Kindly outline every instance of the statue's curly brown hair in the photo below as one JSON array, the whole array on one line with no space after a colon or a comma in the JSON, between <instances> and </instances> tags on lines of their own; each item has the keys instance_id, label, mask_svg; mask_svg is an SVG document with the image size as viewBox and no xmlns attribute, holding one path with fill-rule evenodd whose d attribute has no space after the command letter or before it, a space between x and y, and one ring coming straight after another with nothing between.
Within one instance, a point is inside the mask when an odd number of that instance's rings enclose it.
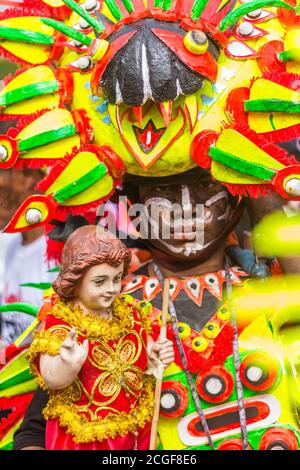
<instances>
[{"instance_id":1,"label":"statue's curly brown hair","mask_svg":"<svg viewBox=\"0 0 300 470\"><path fill-rule=\"evenodd\" d=\"M106 263L114 267L116 267L124 261L123 278L127 275L128 269L131 259L131 254L129 249L117 238L101 227L88 225L90 226L84 226L74 231L65 244L63 251L60 271L58 276L53 285L54 290L62 300L69 301L73 300L76 296L76 291L83 276L87 272L89 268L99 264Z\"/></svg>"}]
</instances>

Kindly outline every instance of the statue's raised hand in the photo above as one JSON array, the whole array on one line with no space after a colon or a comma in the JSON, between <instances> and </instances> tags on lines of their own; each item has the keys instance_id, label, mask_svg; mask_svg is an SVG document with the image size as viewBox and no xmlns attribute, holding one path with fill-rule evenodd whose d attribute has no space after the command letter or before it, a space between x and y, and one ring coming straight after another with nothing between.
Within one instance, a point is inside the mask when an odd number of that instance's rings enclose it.
<instances>
[{"instance_id":1,"label":"statue's raised hand","mask_svg":"<svg viewBox=\"0 0 300 470\"><path fill-rule=\"evenodd\" d=\"M61 345L60 350L60 355L63 362L70 366L71 370L80 370L82 366L87 358L88 354L89 346L88 340L85 340L82 344L78 344L76 339L77 335L74 327L70 332L67 337Z\"/></svg>"}]
</instances>

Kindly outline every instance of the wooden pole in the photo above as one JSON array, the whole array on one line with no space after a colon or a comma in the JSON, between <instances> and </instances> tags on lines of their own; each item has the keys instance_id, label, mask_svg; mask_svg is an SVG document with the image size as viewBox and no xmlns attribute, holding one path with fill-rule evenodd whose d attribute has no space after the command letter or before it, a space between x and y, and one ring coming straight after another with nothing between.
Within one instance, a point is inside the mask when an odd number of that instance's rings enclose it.
<instances>
[{"instance_id":1,"label":"wooden pole","mask_svg":"<svg viewBox=\"0 0 300 470\"><path fill-rule=\"evenodd\" d=\"M156 447L157 431L159 417L160 407L161 392L164 372L164 366L162 362L159 363L158 369L156 385L155 393L154 410L153 418L152 422L150 442L150 450L155 450ZM162 311L160 335L159 336L158 341L162 343L166 340L167 336L167 324L168 306L169 296L170 282L167 278L164 282Z\"/></svg>"}]
</instances>

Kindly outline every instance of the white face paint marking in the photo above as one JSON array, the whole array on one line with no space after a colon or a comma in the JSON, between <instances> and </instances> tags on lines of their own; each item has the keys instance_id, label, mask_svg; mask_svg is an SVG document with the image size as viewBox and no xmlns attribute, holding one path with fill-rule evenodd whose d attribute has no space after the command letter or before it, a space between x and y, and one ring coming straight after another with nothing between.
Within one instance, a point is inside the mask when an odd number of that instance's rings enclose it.
<instances>
[{"instance_id":1,"label":"white face paint marking","mask_svg":"<svg viewBox=\"0 0 300 470\"><path fill-rule=\"evenodd\" d=\"M213 219L213 215L211 211L207 210L205 213L205 223L211 223Z\"/></svg>"},{"instance_id":2,"label":"white face paint marking","mask_svg":"<svg viewBox=\"0 0 300 470\"><path fill-rule=\"evenodd\" d=\"M167 199L159 197L152 197L145 202L145 206L149 211L149 207L152 206L157 206L171 210L172 208L172 203Z\"/></svg>"},{"instance_id":3,"label":"white face paint marking","mask_svg":"<svg viewBox=\"0 0 300 470\"><path fill-rule=\"evenodd\" d=\"M227 199L228 195L227 195L226 191L220 191L220 192L213 196L207 201L205 203L205 207L209 207L210 206L219 200L225 198Z\"/></svg>"},{"instance_id":4,"label":"white face paint marking","mask_svg":"<svg viewBox=\"0 0 300 470\"><path fill-rule=\"evenodd\" d=\"M190 197L189 188L185 185L183 185L182 188L182 203L183 209L188 208L190 208L191 204Z\"/></svg>"},{"instance_id":5,"label":"white face paint marking","mask_svg":"<svg viewBox=\"0 0 300 470\"><path fill-rule=\"evenodd\" d=\"M184 185L181 187L182 199L182 204L184 221L185 220L189 221L187 222L186 222L185 226L180 229L185 233L189 232L193 232L193 227L194 223L193 219L192 206L191 202L189 189L188 186Z\"/></svg>"},{"instance_id":6,"label":"white face paint marking","mask_svg":"<svg viewBox=\"0 0 300 470\"><path fill-rule=\"evenodd\" d=\"M213 241L206 244L200 243L198 241L187 241L179 247L166 243L159 235L160 227L158 220L153 218L149 209L149 207L173 210L173 205L167 198L152 197L145 202L146 209L147 208L151 225L151 235L153 239L159 239L162 245L175 254L183 253L187 257L200 251L210 246ZM174 233L183 231L186 234L194 232L194 227L198 227L202 226L202 230L204 230L204 225L212 222L213 218L213 213L209 210L205 210L201 218L197 217L192 217L192 213L189 219L187 215L192 208L189 189L187 185L182 185L181 189L182 197L182 206L184 213L180 215L177 220L175 213L175 219L172 226ZM227 200L228 196L226 191L220 191L219 193L211 197L205 204L206 208L210 206L219 200L224 198ZM170 227L170 217L165 212L161 212L161 219L164 227ZM227 206L225 213L218 218L218 220L226 219L229 213L229 209ZM181 217L185 215L190 222L185 224L183 228Z\"/></svg>"},{"instance_id":7,"label":"white face paint marking","mask_svg":"<svg viewBox=\"0 0 300 470\"><path fill-rule=\"evenodd\" d=\"M186 243L184 248L184 252L183 252L185 256L190 256L191 254L195 254L203 249L205 247L201 244L197 243Z\"/></svg>"},{"instance_id":8,"label":"white face paint marking","mask_svg":"<svg viewBox=\"0 0 300 470\"><path fill-rule=\"evenodd\" d=\"M178 254L183 252L184 246L177 248L170 245L160 238L159 233L159 221L152 217L151 212L151 206L156 207L165 208L171 210L172 208L172 203L167 199L158 197L154 197L149 199L145 202L145 207L147 208L147 212L149 217L149 221L151 224L151 238L159 239L163 246L173 252ZM170 219L165 217L165 213L162 212L161 215L163 224L167 224L169 227L170 223Z\"/></svg>"},{"instance_id":9,"label":"white face paint marking","mask_svg":"<svg viewBox=\"0 0 300 470\"><path fill-rule=\"evenodd\" d=\"M223 215L219 216L217 219L218 221L222 220L226 220L227 222L230 211L229 206L227 206L225 211Z\"/></svg>"}]
</instances>

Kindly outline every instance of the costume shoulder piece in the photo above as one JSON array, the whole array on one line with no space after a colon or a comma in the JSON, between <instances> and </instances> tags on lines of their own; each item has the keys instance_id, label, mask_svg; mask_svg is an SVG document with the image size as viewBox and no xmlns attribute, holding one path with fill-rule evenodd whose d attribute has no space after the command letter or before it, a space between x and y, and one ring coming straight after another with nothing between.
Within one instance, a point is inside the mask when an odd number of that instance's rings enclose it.
<instances>
[{"instance_id":1,"label":"costume shoulder piece","mask_svg":"<svg viewBox=\"0 0 300 470\"><path fill-rule=\"evenodd\" d=\"M299 46L298 42L299 18L295 0L253 0L246 3L242 0L147 0L105 1L89 0L83 3L72 0L26 0L19 7L5 10L0 16L0 54L23 65L17 74L6 79L0 94L0 119L17 118L17 127L0 137L0 168L29 166L48 169L46 178L38 185L43 194L30 197L23 203L6 228L7 232L20 231L51 223L49 229L65 220L69 214L92 215L91 209L110 197L126 173L146 177L175 175L200 166L229 188L233 194L256 196L274 190L285 198L300 199L300 167L293 156L287 154L278 144L296 138L299 133Z\"/></svg>"}]
</instances>

